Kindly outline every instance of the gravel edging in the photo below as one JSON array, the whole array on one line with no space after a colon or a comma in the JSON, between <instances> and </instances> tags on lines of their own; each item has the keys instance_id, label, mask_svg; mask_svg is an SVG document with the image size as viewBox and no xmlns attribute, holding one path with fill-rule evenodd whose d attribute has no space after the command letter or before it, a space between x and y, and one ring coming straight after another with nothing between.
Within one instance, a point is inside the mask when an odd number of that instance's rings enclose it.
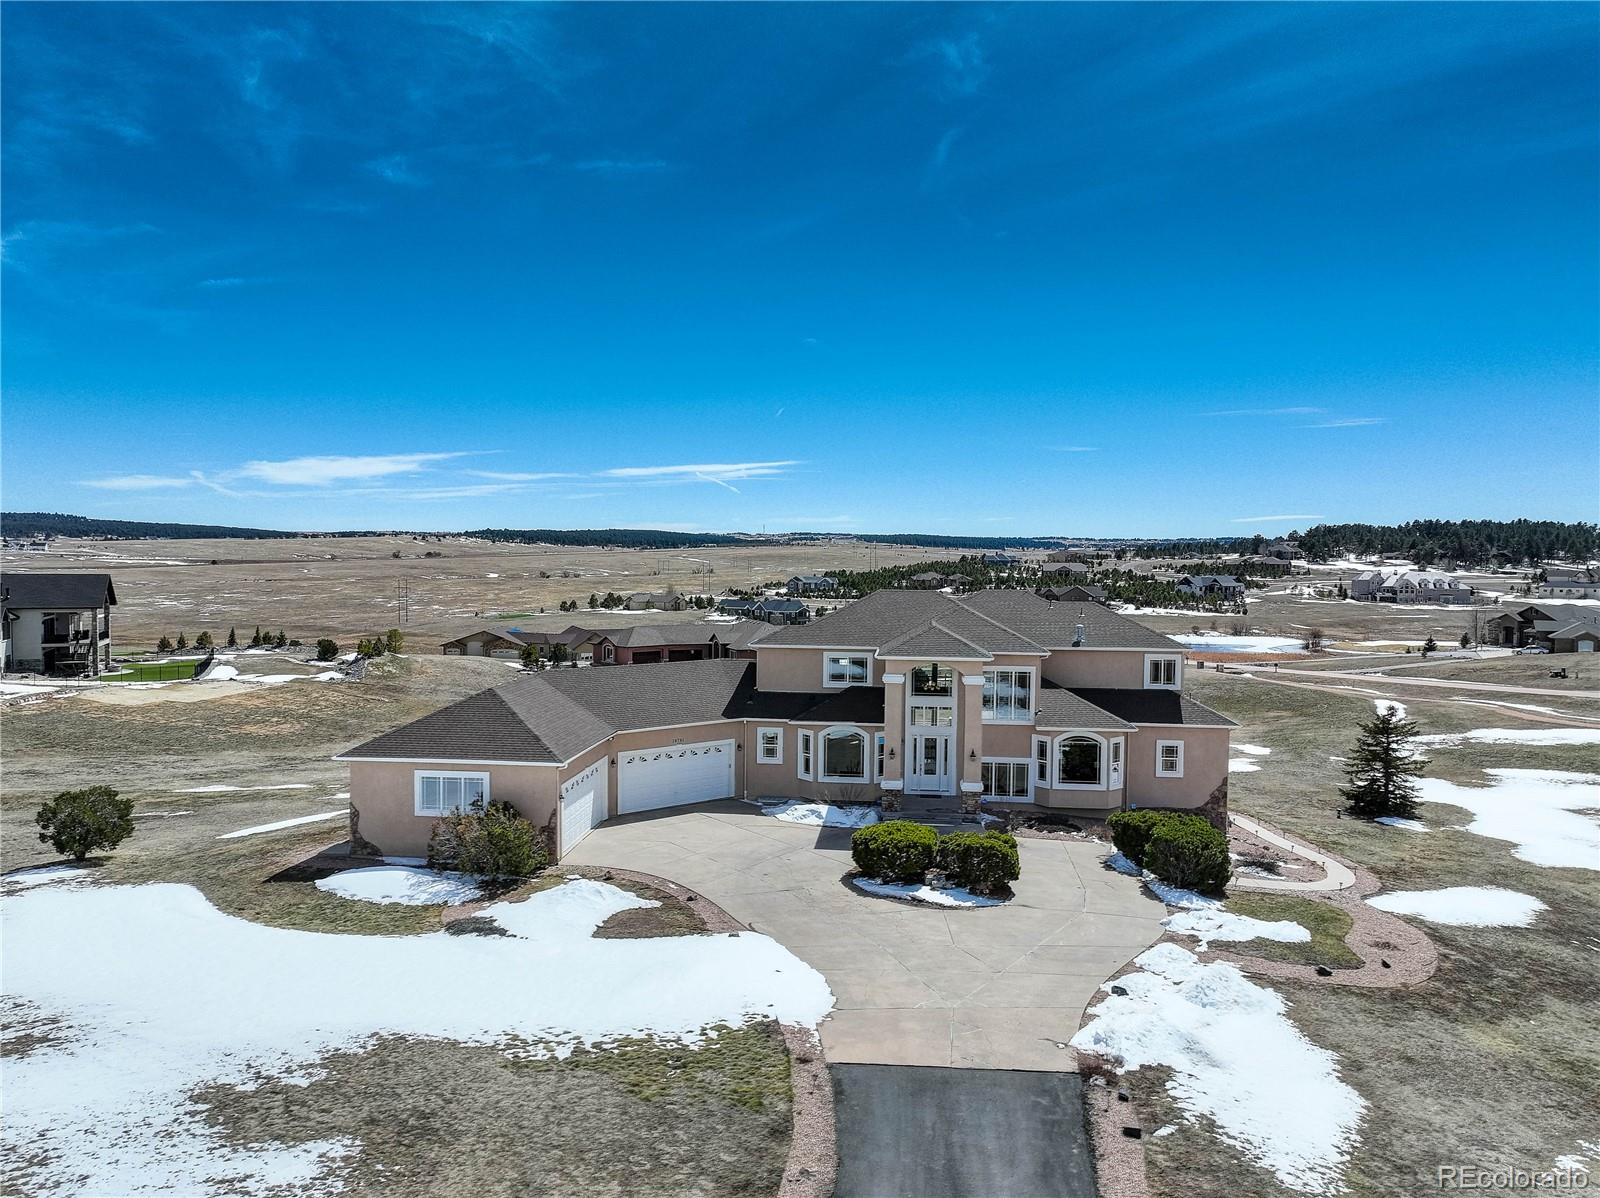
<instances>
[{"instance_id":1,"label":"gravel edging","mask_svg":"<svg viewBox=\"0 0 1600 1198\"><path fill-rule=\"evenodd\" d=\"M1119 1101L1117 1096L1119 1087L1105 1075L1112 1071L1091 1054L1081 1054L1080 1069L1085 1079L1083 1090L1086 1120L1089 1128L1099 1198L1150 1198L1143 1141L1126 1136L1122 1133L1123 1126L1143 1124L1133 1103ZM1081 1068L1084 1060L1095 1064L1096 1071L1091 1073Z\"/></svg>"}]
</instances>

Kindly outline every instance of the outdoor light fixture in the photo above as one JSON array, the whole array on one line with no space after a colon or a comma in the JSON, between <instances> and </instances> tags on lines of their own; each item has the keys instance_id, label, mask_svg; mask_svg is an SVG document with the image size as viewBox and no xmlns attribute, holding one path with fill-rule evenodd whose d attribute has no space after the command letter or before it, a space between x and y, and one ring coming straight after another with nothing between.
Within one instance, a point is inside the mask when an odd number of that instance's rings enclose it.
<instances>
[{"instance_id":1,"label":"outdoor light fixture","mask_svg":"<svg viewBox=\"0 0 1600 1198\"><path fill-rule=\"evenodd\" d=\"M891 760L895 759L896 754L893 746L888 747L888 758Z\"/></svg>"},{"instance_id":2,"label":"outdoor light fixture","mask_svg":"<svg viewBox=\"0 0 1600 1198\"><path fill-rule=\"evenodd\" d=\"M969 760L976 761L976 753L975 749L971 749L973 750L969 750Z\"/></svg>"}]
</instances>

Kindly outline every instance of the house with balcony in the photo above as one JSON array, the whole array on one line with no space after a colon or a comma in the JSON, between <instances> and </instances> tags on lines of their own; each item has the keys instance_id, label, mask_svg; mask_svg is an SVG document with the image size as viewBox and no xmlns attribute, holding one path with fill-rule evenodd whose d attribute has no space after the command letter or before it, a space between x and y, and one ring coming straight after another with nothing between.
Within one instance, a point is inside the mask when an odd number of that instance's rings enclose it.
<instances>
[{"instance_id":1,"label":"house with balcony","mask_svg":"<svg viewBox=\"0 0 1600 1198\"><path fill-rule=\"evenodd\" d=\"M880 801L888 809L1053 811L1095 818L1130 807L1173 808L1224 818L1231 721L1185 694L1183 649L1170 639L1097 603L1053 603L1021 590L988 590L957 598L940 592L898 589L877 592L809 624L766 627L748 643L754 657L670 662L627 670L584 670L519 676L343 752L362 835L385 853L415 855L425 849L433 819L478 801L506 800L549 832L560 855L606 818L726 798L780 796L833 801Z\"/></svg>"},{"instance_id":2,"label":"house with balcony","mask_svg":"<svg viewBox=\"0 0 1600 1198\"><path fill-rule=\"evenodd\" d=\"M118 603L109 573L6 573L0 577L0 621L4 627L4 671L67 676L97 676L111 668L110 609Z\"/></svg>"}]
</instances>

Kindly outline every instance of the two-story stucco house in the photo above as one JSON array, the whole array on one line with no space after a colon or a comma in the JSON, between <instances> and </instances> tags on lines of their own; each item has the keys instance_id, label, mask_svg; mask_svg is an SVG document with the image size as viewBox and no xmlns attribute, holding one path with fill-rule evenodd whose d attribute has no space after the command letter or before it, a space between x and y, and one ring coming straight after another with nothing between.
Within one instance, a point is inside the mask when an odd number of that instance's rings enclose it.
<instances>
[{"instance_id":1,"label":"two-story stucco house","mask_svg":"<svg viewBox=\"0 0 1600 1198\"><path fill-rule=\"evenodd\" d=\"M111 668L110 609L118 603L109 573L29 573L7 572L0 580L0 622L4 627L3 670L61 675L97 675Z\"/></svg>"},{"instance_id":2,"label":"two-story stucco house","mask_svg":"<svg viewBox=\"0 0 1600 1198\"><path fill-rule=\"evenodd\" d=\"M754 660L726 659L519 676L338 755L350 765L350 790L362 837L388 854L423 852L436 817L476 801L509 800L536 824L552 827L558 852L564 853L607 817L731 797L882 798L887 806L1047 808L1096 816L1133 805L1197 810L1218 819L1226 805L1231 721L1184 695L1183 650L1168 638L1094 603L1052 603L1026 591L990 590L957 599L936 591L880 591L811 624L772 627L753 640Z\"/></svg>"}]
</instances>

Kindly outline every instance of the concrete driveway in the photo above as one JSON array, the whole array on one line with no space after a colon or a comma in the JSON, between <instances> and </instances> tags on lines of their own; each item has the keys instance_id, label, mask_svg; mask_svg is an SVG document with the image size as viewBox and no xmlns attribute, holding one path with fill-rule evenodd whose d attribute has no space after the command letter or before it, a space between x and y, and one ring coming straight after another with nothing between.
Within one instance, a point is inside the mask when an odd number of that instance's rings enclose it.
<instances>
[{"instance_id":1,"label":"concrete driveway","mask_svg":"<svg viewBox=\"0 0 1600 1198\"><path fill-rule=\"evenodd\" d=\"M1021 839L1022 874L1012 902L992 909L944 910L865 896L840 880L851 867L848 830L805 827L764 815L753 804L729 801L613 819L595 830L563 860L572 865L611 866L654 874L699 892L754 929L773 937L825 975L836 997L836 1008L820 1029L828 1062L1048 1071L1075 1071L1075 1056L1067 1045L1098 985L1158 938L1165 910L1132 880L1102 866L1103 846L1081 841Z\"/></svg>"}]
</instances>

